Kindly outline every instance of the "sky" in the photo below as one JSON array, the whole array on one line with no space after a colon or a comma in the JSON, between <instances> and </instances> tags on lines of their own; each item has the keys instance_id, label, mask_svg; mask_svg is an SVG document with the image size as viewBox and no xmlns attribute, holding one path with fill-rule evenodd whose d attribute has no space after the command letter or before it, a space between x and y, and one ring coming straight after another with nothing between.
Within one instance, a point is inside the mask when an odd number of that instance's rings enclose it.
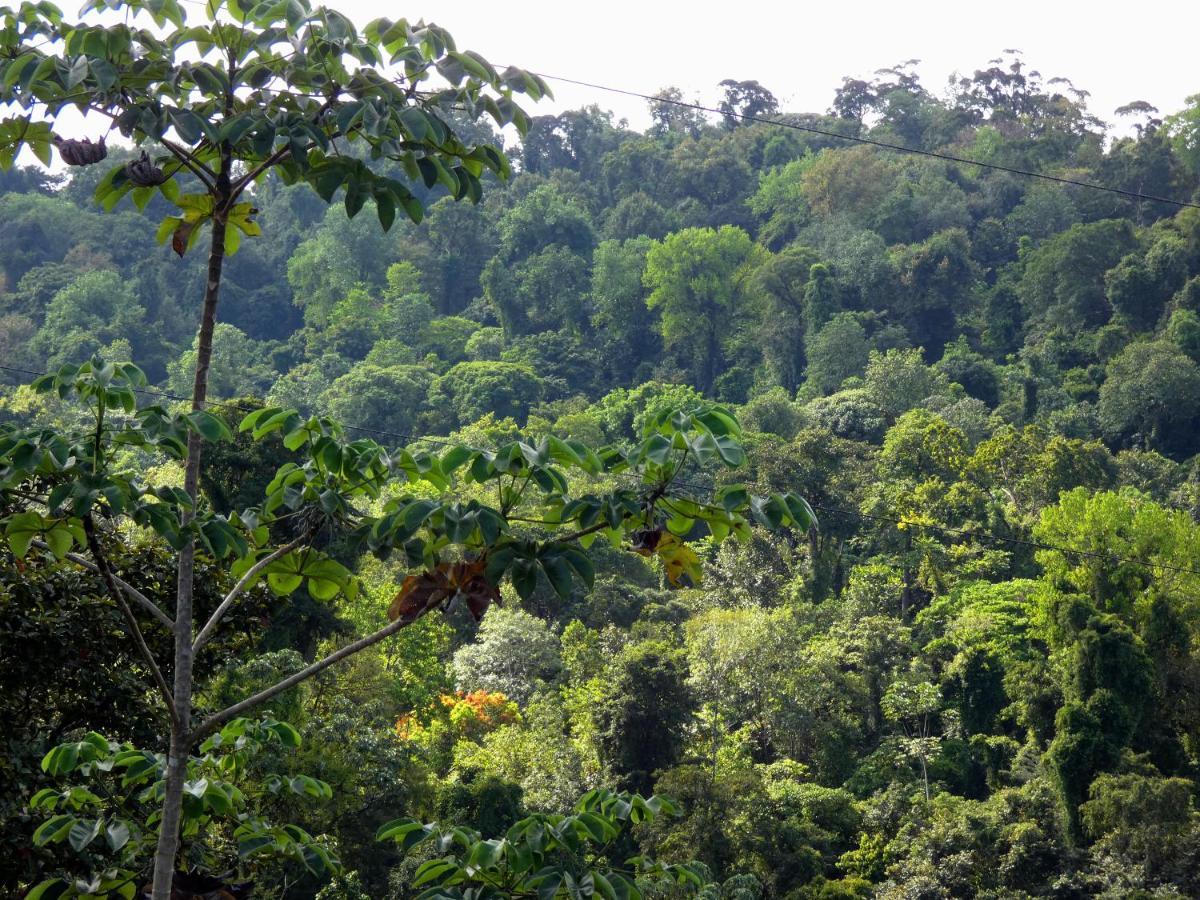
<instances>
[{"instance_id":1,"label":"sky","mask_svg":"<svg viewBox=\"0 0 1200 900\"><path fill-rule=\"evenodd\" d=\"M940 95L952 71L969 74L1009 48L1021 50L1027 63L1047 78L1062 75L1092 93L1088 108L1110 123L1114 108L1133 100L1147 100L1165 113L1180 109L1189 95L1200 93L1200 68L1196 62L1196 38L1200 31L1200 4L1194 0L1090 0L1010 0L997 4L921 0L805 2L781 0L740 0L736 3L610 0L602 3L532 0L504 3L493 0L407 0L394 6L363 0L326 0L360 22L382 15L432 21L450 30L460 48L478 51L490 61L651 94L670 84L711 106L719 99L721 79L756 79L774 93L786 111L825 111L844 76L869 77L876 70L915 57L925 87ZM551 112L595 102L642 129L649 122L644 101L552 83L557 100L534 105L533 112Z\"/></svg>"},{"instance_id":2,"label":"sky","mask_svg":"<svg viewBox=\"0 0 1200 900\"><path fill-rule=\"evenodd\" d=\"M714 107L719 101L721 79L756 80L775 94L785 112L821 112L827 110L844 75L869 79L876 70L913 58L926 89L942 95L952 72L969 75L1008 49L1020 50L1027 65L1048 78L1063 75L1090 93L1089 109L1123 135L1131 129L1113 118L1114 108L1134 100L1147 100L1165 114L1179 110L1200 87L1195 45L1200 29L1200 3L1195 0L1090 0L1008 0L1000 5L932 0L866 0L811 3L762 0L680 2L676 0L609 0L599 4L564 0L439 0L402 0L394 5L366 0L311 0L343 11L360 24L382 15L435 22L451 31L460 49L476 50L491 62L651 94L668 85L680 88L686 98ZM555 99L521 104L534 115L596 103L640 130L650 124L646 102L638 99L552 82ZM101 123L81 122L68 115L58 130L68 136L92 136ZM18 159L24 165L35 161L27 149Z\"/></svg>"}]
</instances>

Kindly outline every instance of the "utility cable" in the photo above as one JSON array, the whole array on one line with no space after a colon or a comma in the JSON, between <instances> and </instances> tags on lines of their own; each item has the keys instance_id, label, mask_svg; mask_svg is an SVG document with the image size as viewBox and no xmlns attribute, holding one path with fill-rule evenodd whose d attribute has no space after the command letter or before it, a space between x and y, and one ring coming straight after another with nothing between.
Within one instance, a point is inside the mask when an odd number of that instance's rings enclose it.
<instances>
[{"instance_id":1,"label":"utility cable","mask_svg":"<svg viewBox=\"0 0 1200 900\"><path fill-rule=\"evenodd\" d=\"M771 125L844 141L872 146L882 149L937 159L1051 182L1121 195L1131 199L1163 203L1180 207L1200 209L1200 203L1172 199L1044 173L1001 165L949 154L896 144L871 138L848 135L831 130L770 117L726 111L686 101L655 96L636 91L545 73L533 73L544 79L629 97L637 98L653 103L668 105L745 121Z\"/></svg>"}]
</instances>

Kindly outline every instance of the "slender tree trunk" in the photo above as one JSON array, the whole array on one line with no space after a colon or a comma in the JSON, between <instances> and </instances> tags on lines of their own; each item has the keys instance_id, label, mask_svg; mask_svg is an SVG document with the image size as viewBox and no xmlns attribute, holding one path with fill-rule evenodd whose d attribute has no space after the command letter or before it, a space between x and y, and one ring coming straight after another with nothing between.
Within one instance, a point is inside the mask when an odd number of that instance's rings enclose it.
<instances>
[{"instance_id":1,"label":"slender tree trunk","mask_svg":"<svg viewBox=\"0 0 1200 900\"><path fill-rule=\"evenodd\" d=\"M195 544L190 538L179 553L174 636L174 683L175 717L169 744L162 815L154 865L152 900L170 900L178 850L183 790L192 740L191 727L193 677L193 603ZM192 411L203 409L207 398L208 379L223 263L226 227L225 212L230 190L230 165L227 157L218 176L205 295L198 337L198 349L192 399ZM198 500L202 437L193 429L188 436L184 488L195 506ZM193 512L185 511L182 517L184 528L193 520Z\"/></svg>"},{"instance_id":2,"label":"slender tree trunk","mask_svg":"<svg viewBox=\"0 0 1200 900\"><path fill-rule=\"evenodd\" d=\"M902 574L902 587L900 601L900 617L903 622L907 617L909 608L913 600L914 586L914 575L911 565L911 553L913 545L911 530L906 530L905 535L905 553Z\"/></svg>"}]
</instances>

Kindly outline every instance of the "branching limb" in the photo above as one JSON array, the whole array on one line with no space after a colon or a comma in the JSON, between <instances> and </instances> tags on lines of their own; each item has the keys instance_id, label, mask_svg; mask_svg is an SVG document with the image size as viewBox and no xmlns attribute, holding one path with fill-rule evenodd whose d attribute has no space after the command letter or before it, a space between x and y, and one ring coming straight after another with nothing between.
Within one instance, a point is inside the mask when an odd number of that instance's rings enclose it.
<instances>
[{"instance_id":1,"label":"branching limb","mask_svg":"<svg viewBox=\"0 0 1200 900\"><path fill-rule=\"evenodd\" d=\"M232 189L232 197L236 199L251 183L270 168L279 162L290 153L290 146L285 146L276 150L260 163L235 182Z\"/></svg>"},{"instance_id":2,"label":"branching limb","mask_svg":"<svg viewBox=\"0 0 1200 900\"><path fill-rule=\"evenodd\" d=\"M169 630L173 630L175 624L173 619L143 594L131 585L110 571L109 575L114 583L126 596L151 615ZM67 553L64 558L82 567L98 574L104 574L98 566L83 556L73 553ZM48 545L41 541L35 539L31 545L46 550L51 549Z\"/></svg>"},{"instance_id":3,"label":"branching limb","mask_svg":"<svg viewBox=\"0 0 1200 900\"><path fill-rule=\"evenodd\" d=\"M562 536L553 538L554 543L570 543L584 536L598 532L609 528L610 526L606 519L593 525ZM623 520L629 517L624 515Z\"/></svg>"},{"instance_id":4,"label":"branching limb","mask_svg":"<svg viewBox=\"0 0 1200 900\"><path fill-rule=\"evenodd\" d=\"M200 631L193 643L192 653L196 654L211 637L217 626L232 605L245 591L263 570L272 563L288 554L311 539L314 531L310 530L288 543L278 548L257 562L246 572L226 595Z\"/></svg>"},{"instance_id":5,"label":"branching limb","mask_svg":"<svg viewBox=\"0 0 1200 900\"><path fill-rule=\"evenodd\" d=\"M201 162L190 152L185 148L165 138L160 138L162 145L198 178L202 181L209 192L213 192L215 188L215 180L216 176L208 166Z\"/></svg>"},{"instance_id":6,"label":"branching limb","mask_svg":"<svg viewBox=\"0 0 1200 900\"><path fill-rule=\"evenodd\" d=\"M305 681L343 660L387 638L417 620L419 615L399 618L380 629L334 652L287 678L203 720L188 737L189 743L194 743L220 728L224 724L252 708Z\"/></svg>"},{"instance_id":7,"label":"branching limb","mask_svg":"<svg viewBox=\"0 0 1200 900\"><path fill-rule=\"evenodd\" d=\"M96 566L104 581L110 595L122 614L139 650L150 669L154 680L164 700L173 724L177 726L178 722L173 695L149 647L125 598L125 594L117 583L99 544L91 518L84 518L84 528L90 550L96 561Z\"/></svg>"},{"instance_id":8,"label":"branching limb","mask_svg":"<svg viewBox=\"0 0 1200 900\"><path fill-rule=\"evenodd\" d=\"M235 199L256 179L266 171L278 163L291 152L290 144L276 150L260 163L251 169L233 184L230 195L231 201ZM318 120L331 108L333 97L325 97L325 101L315 115Z\"/></svg>"}]
</instances>

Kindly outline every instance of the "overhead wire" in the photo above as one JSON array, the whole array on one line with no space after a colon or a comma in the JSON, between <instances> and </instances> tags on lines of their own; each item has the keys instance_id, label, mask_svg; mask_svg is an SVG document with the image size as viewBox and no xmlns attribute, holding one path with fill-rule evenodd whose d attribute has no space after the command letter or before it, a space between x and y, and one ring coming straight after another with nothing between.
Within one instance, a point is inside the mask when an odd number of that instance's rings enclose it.
<instances>
[{"instance_id":1,"label":"overhead wire","mask_svg":"<svg viewBox=\"0 0 1200 900\"><path fill-rule=\"evenodd\" d=\"M1184 208L1200 209L1200 203L1158 196L1097 183L994 163L857 135L850 135L813 125L807 125L786 119L720 109L678 99L660 96L571 77L531 71L536 76L547 80L617 95L639 99L654 104L671 106L742 121L769 125L900 153L914 155L1071 186L1110 193L1143 202L1157 202ZM311 95L290 91L278 90L273 92L283 95L329 99L323 95ZM180 0L180 2L200 7L211 8L212 3L205 0Z\"/></svg>"},{"instance_id":2,"label":"overhead wire","mask_svg":"<svg viewBox=\"0 0 1200 900\"><path fill-rule=\"evenodd\" d=\"M1200 204L1126 190L1105 185L948 154L840 132L783 119L718 109L700 104L568 77L539 72L533 73L546 80L639 99L654 104L665 105L813 134L824 137L919 156L1077 187L1111 193L1140 201L1157 202L1182 207L1200 209ZM920 528L977 540L999 541L1041 550L1050 550L1108 562L1116 562L1200 576L1200 571L1161 563L1153 563L979 531L956 529L925 522L910 521L814 504L809 505L831 514L883 522L904 528ZM402 443L421 441L449 446L452 442L429 436L399 433L380 428L343 424L344 429L395 439ZM134 390L141 394L161 397L180 402L191 402L189 398L158 390L142 388ZM207 401L208 406L251 412L255 409L229 401ZM0 369L27 375L42 376L48 373L0 365ZM676 481L683 486L702 487L691 483ZM196 0L182 0L205 6Z\"/></svg>"},{"instance_id":3,"label":"overhead wire","mask_svg":"<svg viewBox=\"0 0 1200 900\"><path fill-rule=\"evenodd\" d=\"M959 529L931 523L879 515L806 501L812 509L833 515L889 524L899 528L930 530L957 537L983 541L992 541L1044 551L1053 551L1112 564L1127 564L1150 570L1160 570L1200 577L1200 570L1164 563L1149 562L1113 554L1108 554L977 530ZM427 442L443 446L459 446L458 442L433 436L412 434L406 435L380 428L347 424L341 425L346 430L398 439L402 444ZM246 413L256 412L259 408L246 406L231 400L206 400L204 406L236 410ZM136 393L190 403L191 398L160 390L148 388L134 388ZM675 478L672 484L707 493L711 492L713 485ZM51 373L0 364L0 370L26 375L41 377ZM467 447L476 452L484 448Z\"/></svg>"},{"instance_id":4,"label":"overhead wire","mask_svg":"<svg viewBox=\"0 0 1200 900\"><path fill-rule=\"evenodd\" d=\"M1117 194L1140 201L1158 202L1185 208L1200 209L1200 203L1179 200L1136 192L1097 183L1002 165L941 152L912 147L872 138L845 134L832 130L778 118L722 110L686 101L647 94L640 92L567 77L538 72L533 73L544 79L614 94L641 99L651 103L667 105L745 121L769 125L897 152L920 156L1078 187Z\"/></svg>"}]
</instances>

